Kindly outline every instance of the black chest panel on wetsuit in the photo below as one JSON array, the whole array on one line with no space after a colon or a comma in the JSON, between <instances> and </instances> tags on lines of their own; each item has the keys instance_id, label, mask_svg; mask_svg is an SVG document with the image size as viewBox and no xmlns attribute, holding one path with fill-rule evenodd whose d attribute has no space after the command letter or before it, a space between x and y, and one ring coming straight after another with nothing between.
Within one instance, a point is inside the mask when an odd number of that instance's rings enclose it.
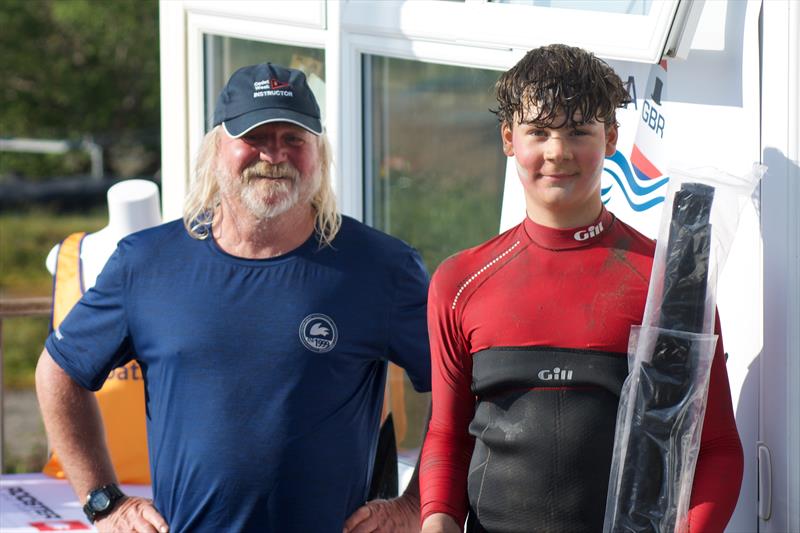
<instances>
[{"instance_id":1,"label":"black chest panel on wetsuit","mask_svg":"<svg viewBox=\"0 0 800 533\"><path fill-rule=\"evenodd\" d=\"M468 430L476 439L468 477L470 512L467 531L498 533L573 533L602 531L620 390L628 371L627 357L616 353L550 348L526 347L522 348L492 348L473 354L473 390L478 400L476 412Z\"/></svg>"}]
</instances>

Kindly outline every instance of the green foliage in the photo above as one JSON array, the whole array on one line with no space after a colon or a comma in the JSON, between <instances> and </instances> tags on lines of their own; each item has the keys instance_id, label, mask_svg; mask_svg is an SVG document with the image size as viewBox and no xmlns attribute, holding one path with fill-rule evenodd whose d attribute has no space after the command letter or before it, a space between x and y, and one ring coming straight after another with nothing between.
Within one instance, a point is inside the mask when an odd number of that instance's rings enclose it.
<instances>
[{"instance_id":1,"label":"green foliage","mask_svg":"<svg viewBox=\"0 0 800 533\"><path fill-rule=\"evenodd\" d=\"M45 340L49 332L49 316L41 317L13 317L3 319L3 385L4 389L11 388L32 388L34 384L34 372L37 360L43 349Z\"/></svg>"},{"instance_id":2,"label":"green foliage","mask_svg":"<svg viewBox=\"0 0 800 533\"><path fill-rule=\"evenodd\" d=\"M50 273L45 269L45 260L49 251L69 234L78 231L92 232L101 228L107 223L107 214L104 208L85 214L59 215L38 209L27 212L13 212L0 214L0 297L47 296L51 294L52 281Z\"/></svg>"},{"instance_id":3,"label":"green foliage","mask_svg":"<svg viewBox=\"0 0 800 533\"><path fill-rule=\"evenodd\" d=\"M0 132L1 136L79 140L89 135L110 149L117 145L146 147L145 162L150 164L150 173L157 167L159 143L160 102L158 34L158 4L155 0L5 0L0 3L0 99ZM23 175L29 179L88 171L87 157L79 154L66 157L3 153L0 162L0 176L11 174ZM107 158L110 171L115 171L113 158Z\"/></svg>"},{"instance_id":4,"label":"green foliage","mask_svg":"<svg viewBox=\"0 0 800 533\"><path fill-rule=\"evenodd\" d=\"M35 366L49 331L50 316L10 317L2 320L3 386L5 393L4 415L7 433L3 468L4 473L32 472L40 470L47 456L47 445L33 390ZM52 291L52 278L45 266L45 260L52 247L71 233L78 231L94 232L106 225L107 215L105 207L86 214L61 215L39 209L26 212L0 213L0 298L50 296Z\"/></svg>"},{"instance_id":5,"label":"green foliage","mask_svg":"<svg viewBox=\"0 0 800 533\"><path fill-rule=\"evenodd\" d=\"M160 167L160 99L158 29L158 4L156 0L1 0L0 11L0 137L68 140L77 142L89 137L104 148L106 173L119 177L151 175ZM46 455L46 446L32 387L35 364L49 329L49 317L15 317L2 320L6 431L4 465L5 472L26 472L39 470ZM0 298L50 296L52 281L44 263L50 249L73 231L95 231L106 224L107 216L103 209L80 215L51 214L43 210L0 214ZM15 179L39 181L89 172L90 162L86 153L77 149L64 155L0 152L0 181Z\"/></svg>"},{"instance_id":6,"label":"green foliage","mask_svg":"<svg viewBox=\"0 0 800 533\"><path fill-rule=\"evenodd\" d=\"M0 215L0 298L50 296L52 291L52 278L45 266L45 260L52 247L74 231L96 231L105 225L108 216L102 209L89 214L61 216L37 210L26 213L8 213ZM3 319L3 332L4 386L17 387L32 386L35 364L49 330L49 317L15 317Z\"/></svg>"},{"instance_id":7,"label":"green foliage","mask_svg":"<svg viewBox=\"0 0 800 533\"><path fill-rule=\"evenodd\" d=\"M23 452L16 450L7 443L7 455L4 459L3 474L21 474L41 471L47 460L47 446L46 437L42 426L41 431L29 436L30 447Z\"/></svg>"},{"instance_id":8,"label":"green foliage","mask_svg":"<svg viewBox=\"0 0 800 533\"><path fill-rule=\"evenodd\" d=\"M371 76L369 80L372 124L371 132L372 158L367 178L372 189L371 221L376 227L409 243L421 252L430 273L447 257L458 251L476 245L497 234L505 169L507 159L500 149L497 121L488 110L494 103L492 88L497 78L497 72L376 56L369 56Z\"/></svg>"},{"instance_id":9,"label":"green foliage","mask_svg":"<svg viewBox=\"0 0 800 533\"><path fill-rule=\"evenodd\" d=\"M376 226L408 242L420 252L430 274L445 259L456 252L476 245L496 235L500 218L502 183L501 178L485 180L475 176L462 176L455 180L427 174L414 174L383 181L382 188L388 187L391 200L391 213L376 211Z\"/></svg>"}]
</instances>

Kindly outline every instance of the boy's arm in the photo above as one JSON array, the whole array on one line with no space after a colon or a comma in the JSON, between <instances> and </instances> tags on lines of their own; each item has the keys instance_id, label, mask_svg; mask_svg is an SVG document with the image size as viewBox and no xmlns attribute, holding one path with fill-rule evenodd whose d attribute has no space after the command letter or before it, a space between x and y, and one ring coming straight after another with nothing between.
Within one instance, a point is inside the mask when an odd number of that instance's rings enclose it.
<instances>
[{"instance_id":1,"label":"boy's arm","mask_svg":"<svg viewBox=\"0 0 800 533\"><path fill-rule=\"evenodd\" d=\"M429 294L428 313L428 326L431 348L432 415L422 452L422 461L420 466L421 484L421 513L424 524L430 516L441 514L448 515L455 524L463 524L468 510L467 478L474 442L468 430L475 408L475 397L470 388L472 379L472 361L469 347L463 336L457 315L451 305L454 298L453 291L457 284L447 278L453 270L440 268L433 277Z\"/></svg>"},{"instance_id":2,"label":"boy's arm","mask_svg":"<svg viewBox=\"0 0 800 533\"><path fill-rule=\"evenodd\" d=\"M710 377L707 404L702 433L700 449L696 465L688 520L689 530L693 533L723 531L729 520L737 503L743 475L743 452L735 421L721 335L717 344ZM719 321L717 317L717 333L719 333Z\"/></svg>"}]
</instances>

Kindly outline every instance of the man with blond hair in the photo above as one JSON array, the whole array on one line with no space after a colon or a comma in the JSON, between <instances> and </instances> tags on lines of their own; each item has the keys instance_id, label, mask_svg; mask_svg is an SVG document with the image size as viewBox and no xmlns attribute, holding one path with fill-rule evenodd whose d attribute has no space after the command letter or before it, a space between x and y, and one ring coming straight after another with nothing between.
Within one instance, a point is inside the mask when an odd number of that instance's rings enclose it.
<instances>
[{"instance_id":1,"label":"man with blond hair","mask_svg":"<svg viewBox=\"0 0 800 533\"><path fill-rule=\"evenodd\" d=\"M430 369L425 321L427 276L418 254L408 245L337 213L330 177L330 151L320 120L319 108L302 72L268 63L241 68L233 74L217 101L213 128L204 139L182 219L123 238L97 282L47 341L37 369L37 390L51 444L61 452L65 470L88 515L100 531L188 531L341 532L346 519L366 500L378 432L388 360L404 367L418 391L430 390ZM153 482L154 502L121 494L109 460L93 395L111 369L126 363L134 352L145 378L149 450ZM411 497L368 506L359 513L396 531L417 524L418 514Z\"/></svg>"}]
</instances>

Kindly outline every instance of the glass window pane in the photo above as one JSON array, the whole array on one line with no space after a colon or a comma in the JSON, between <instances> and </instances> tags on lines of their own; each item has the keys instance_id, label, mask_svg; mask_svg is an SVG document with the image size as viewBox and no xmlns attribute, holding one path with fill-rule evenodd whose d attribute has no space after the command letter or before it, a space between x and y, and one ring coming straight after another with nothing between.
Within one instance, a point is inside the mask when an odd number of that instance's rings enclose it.
<instances>
[{"instance_id":1,"label":"glass window pane","mask_svg":"<svg viewBox=\"0 0 800 533\"><path fill-rule=\"evenodd\" d=\"M375 227L409 242L421 252L430 273L447 257L457 251L478 244L498 233L506 158L501 149L498 122L490 110L494 105L494 85L499 72L375 56L364 56L365 220ZM428 400L413 392L405 377L407 424L397 428L398 446L401 452L411 453L420 445L420 434Z\"/></svg>"},{"instance_id":2,"label":"glass window pane","mask_svg":"<svg viewBox=\"0 0 800 533\"><path fill-rule=\"evenodd\" d=\"M222 88L234 71L244 66L266 62L269 62L298 69L305 73L320 106L323 123L325 118L325 95L324 50L305 47L291 46L206 34L204 38L205 106L205 122L207 131L212 127L214 108L217 99Z\"/></svg>"},{"instance_id":3,"label":"glass window pane","mask_svg":"<svg viewBox=\"0 0 800 533\"><path fill-rule=\"evenodd\" d=\"M506 158L501 149L498 123L490 109L494 107L494 84L500 73L493 71L425 63L417 61L371 56L364 58L365 77L365 203L366 221L377 228L406 240L421 252L431 273L441 261L456 251L475 245L496 234L498 230Z\"/></svg>"},{"instance_id":4,"label":"glass window pane","mask_svg":"<svg viewBox=\"0 0 800 533\"><path fill-rule=\"evenodd\" d=\"M526 5L542 7L548 7L589 11L595 11L621 14L648 15L650 11L652 0L489 0L490 2L497 3Z\"/></svg>"}]
</instances>

